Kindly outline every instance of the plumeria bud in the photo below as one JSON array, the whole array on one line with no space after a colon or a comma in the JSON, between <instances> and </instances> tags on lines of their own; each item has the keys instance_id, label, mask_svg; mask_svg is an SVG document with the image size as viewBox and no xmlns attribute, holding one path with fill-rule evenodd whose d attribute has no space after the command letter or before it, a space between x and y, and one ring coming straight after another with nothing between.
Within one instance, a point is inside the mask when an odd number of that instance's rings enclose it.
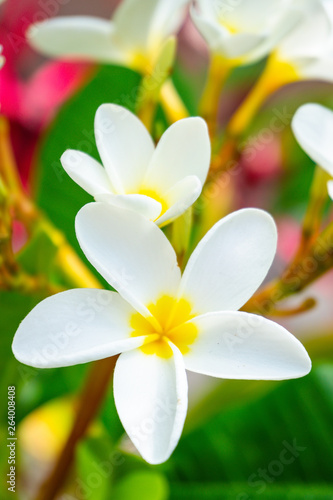
<instances>
[{"instance_id":1,"label":"plumeria bud","mask_svg":"<svg viewBox=\"0 0 333 500\"><path fill-rule=\"evenodd\" d=\"M97 200L139 212L161 226L168 224L187 210L199 196L207 176L210 163L211 150L207 127L204 121L199 117L180 120L171 126L163 135L156 148L147 130L138 118L125 108L114 104L103 104L97 111L95 119L95 134L98 150L104 167L88 155L79 151L69 150L64 153L61 159L63 167L73 180L77 183Z\"/></svg>"},{"instance_id":2,"label":"plumeria bud","mask_svg":"<svg viewBox=\"0 0 333 500\"><path fill-rule=\"evenodd\" d=\"M169 458L181 436L187 410L187 381L185 369L219 378L277 380L301 377L311 370L311 362L304 348L298 340L280 325L260 316L238 311L262 283L275 256L277 236L275 223L267 213L256 209L247 209L231 214L216 224L206 235L191 255L182 277L175 252L164 234L156 225L137 213L100 203L91 203L82 208L76 219L76 232L80 245L86 256L101 274L119 293L104 290L84 289L70 290L50 297L38 304L21 323L14 338L13 351L18 360L30 366L47 368L73 365L101 359L120 354L114 372L114 396L118 413L126 431L143 458L149 463L158 464ZM94 299L101 306L87 317L88 305ZM119 274L119 269L124 269L126 273Z\"/></svg>"},{"instance_id":3,"label":"plumeria bud","mask_svg":"<svg viewBox=\"0 0 333 500\"><path fill-rule=\"evenodd\" d=\"M299 144L309 157L317 164L321 167L333 178L333 111L321 105L313 103L309 103L300 107L295 114L292 123L292 130ZM333 181L328 181L328 193L333 200Z\"/></svg>"},{"instance_id":4,"label":"plumeria bud","mask_svg":"<svg viewBox=\"0 0 333 500\"><path fill-rule=\"evenodd\" d=\"M27 34L29 42L35 49L48 56L57 57L77 58L105 63L113 63L131 67L144 73L149 72L158 58L165 40L171 35L175 34L185 19L186 9L189 0L146 0L142 3L135 0L123 0L115 12L111 21L87 16L59 17L32 25L29 29Z\"/></svg>"}]
</instances>

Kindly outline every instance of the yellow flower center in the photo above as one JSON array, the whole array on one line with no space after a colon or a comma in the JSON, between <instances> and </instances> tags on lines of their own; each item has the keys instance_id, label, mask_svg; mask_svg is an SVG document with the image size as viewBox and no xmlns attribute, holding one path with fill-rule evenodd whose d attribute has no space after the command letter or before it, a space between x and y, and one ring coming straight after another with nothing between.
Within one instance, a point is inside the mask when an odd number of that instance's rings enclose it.
<instances>
[{"instance_id":1,"label":"yellow flower center","mask_svg":"<svg viewBox=\"0 0 333 500\"><path fill-rule=\"evenodd\" d=\"M149 188L142 187L139 192L139 194L144 195L156 200L158 202L162 205L162 210L159 216L159 217L163 215L168 209L169 207L167 201L158 193L153 189Z\"/></svg>"},{"instance_id":2,"label":"yellow flower center","mask_svg":"<svg viewBox=\"0 0 333 500\"><path fill-rule=\"evenodd\" d=\"M176 300L175 298L167 296L163 296L154 304L149 305L148 309L152 314L154 321L149 320L138 313L133 314L130 320L130 325L132 329L131 337L148 335L147 339L141 350L148 355L157 355L163 358L170 358L172 355L172 350L168 343L168 339L179 348L183 355L190 351L190 346L195 340L198 334L197 327L192 323L186 323L195 316L191 312L192 308L190 303L185 299Z\"/></svg>"}]
</instances>

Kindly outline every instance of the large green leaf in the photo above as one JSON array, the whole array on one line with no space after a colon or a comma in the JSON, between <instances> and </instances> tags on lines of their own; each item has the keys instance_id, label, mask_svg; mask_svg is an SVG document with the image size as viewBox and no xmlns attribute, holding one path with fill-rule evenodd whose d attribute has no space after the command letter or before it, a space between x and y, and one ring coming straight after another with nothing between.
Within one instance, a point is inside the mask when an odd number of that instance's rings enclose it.
<instances>
[{"instance_id":1,"label":"large green leaf","mask_svg":"<svg viewBox=\"0 0 333 500\"><path fill-rule=\"evenodd\" d=\"M213 483L215 484L171 484L171 491L170 500L253 500L257 499L270 500L332 500L333 496L333 486L311 485L290 485L283 487L269 485L262 493L256 494L246 483L242 484L235 484L229 485Z\"/></svg>"},{"instance_id":2,"label":"large green leaf","mask_svg":"<svg viewBox=\"0 0 333 500\"><path fill-rule=\"evenodd\" d=\"M169 476L172 481L225 482L251 482L253 493L260 488L261 474L260 470L264 469L270 478L264 481L274 483L330 483L332 479L333 445L332 423L333 419L333 365L324 365L313 370L311 374L305 378L281 383L268 393L250 402L240 403L213 418L201 427L183 437L173 456L173 460L170 465Z\"/></svg>"},{"instance_id":3,"label":"large green leaf","mask_svg":"<svg viewBox=\"0 0 333 500\"><path fill-rule=\"evenodd\" d=\"M169 491L168 484L164 476L158 472L150 471L138 471L127 475L116 484L112 494L113 500L167 500L169 497Z\"/></svg>"}]
</instances>

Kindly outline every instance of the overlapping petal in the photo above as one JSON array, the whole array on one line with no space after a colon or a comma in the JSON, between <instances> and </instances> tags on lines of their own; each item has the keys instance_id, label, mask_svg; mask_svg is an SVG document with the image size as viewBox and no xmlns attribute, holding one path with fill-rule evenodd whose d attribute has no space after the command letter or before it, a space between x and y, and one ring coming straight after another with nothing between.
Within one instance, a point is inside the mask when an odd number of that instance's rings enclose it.
<instances>
[{"instance_id":1,"label":"overlapping petal","mask_svg":"<svg viewBox=\"0 0 333 500\"><path fill-rule=\"evenodd\" d=\"M198 177L194 176L188 176L173 186L170 190L165 193L165 197L170 208L160 217L155 221L160 227L171 222L185 212L198 198L202 190L202 184Z\"/></svg>"},{"instance_id":2,"label":"overlapping petal","mask_svg":"<svg viewBox=\"0 0 333 500\"><path fill-rule=\"evenodd\" d=\"M63 167L69 176L81 187L90 194L95 197L98 195L108 193L112 193L113 189L107 174L102 165L90 156L80 151L74 150L68 150L61 156L61 162Z\"/></svg>"},{"instance_id":3,"label":"overlapping petal","mask_svg":"<svg viewBox=\"0 0 333 500\"><path fill-rule=\"evenodd\" d=\"M272 263L276 251L277 233L274 221L266 212L255 209L244 209L227 216L215 225L200 242L190 257L182 278L179 294L189 298L193 304L195 312L202 313L225 310L238 310L252 295L260 285L265 277Z\"/></svg>"},{"instance_id":4,"label":"overlapping petal","mask_svg":"<svg viewBox=\"0 0 333 500\"><path fill-rule=\"evenodd\" d=\"M168 459L178 442L182 431L187 410L187 382L183 358L178 349L170 343L174 355L166 359L153 355L149 356L138 350L122 354L117 361L114 377L114 394L117 411L124 427L128 435L144 459L151 464L159 464Z\"/></svg>"},{"instance_id":5,"label":"overlapping petal","mask_svg":"<svg viewBox=\"0 0 333 500\"><path fill-rule=\"evenodd\" d=\"M142 215L148 219L154 221L158 218L162 210L162 206L159 202L152 198L148 196L137 194L120 195L116 195L109 193L107 194L100 194L95 197L96 201L104 202L116 207L131 210Z\"/></svg>"},{"instance_id":6,"label":"overlapping petal","mask_svg":"<svg viewBox=\"0 0 333 500\"><path fill-rule=\"evenodd\" d=\"M267 2L263 0L243 0L234 5L206 0L197 0L198 9L192 7L191 16L196 26L206 40L211 50L236 65L253 62L266 56L296 25L302 17L302 9L298 8L297 2L280 1Z\"/></svg>"},{"instance_id":7,"label":"overlapping petal","mask_svg":"<svg viewBox=\"0 0 333 500\"><path fill-rule=\"evenodd\" d=\"M135 310L116 293L104 290L90 289L73 289L47 298L38 304L21 323L15 335L12 348L16 358L24 364L40 368L49 368L74 365L102 359L128 350L137 348L145 342L145 337L130 337L129 317Z\"/></svg>"},{"instance_id":8,"label":"overlapping petal","mask_svg":"<svg viewBox=\"0 0 333 500\"><path fill-rule=\"evenodd\" d=\"M132 113L125 108L114 104L104 104L98 108L95 118L95 133L97 146L103 163L115 191L120 194L136 192L147 170L148 165L152 157L155 147L149 133L141 121Z\"/></svg>"},{"instance_id":9,"label":"overlapping petal","mask_svg":"<svg viewBox=\"0 0 333 500\"><path fill-rule=\"evenodd\" d=\"M155 42L156 47L165 39L170 35L176 32L185 18L185 12L184 8L189 2L189 0L145 0L143 3L136 0L125 0L120 4L113 17L113 21L116 28L117 37L122 47L126 47L130 51L135 51L143 53L147 53Z\"/></svg>"},{"instance_id":10,"label":"overlapping petal","mask_svg":"<svg viewBox=\"0 0 333 500\"><path fill-rule=\"evenodd\" d=\"M203 119L197 117L180 120L168 128L161 138L153 155L146 174L145 181L149 187L157 187L161 192L165 192L186 177L194 175L199 178L200 182L204 184L208 172L210 161L211 149L207 126Z\"/></svg>"},{"instance_id":11,"label":"overlapping petal","mask_svg":"<svg viewBox=\"0 0 333 500\"><path fill-rule=\"evenodd\" d=\"M131 211L118 208L102 203L91 203L81 209L76 218L76 234L81 247L88 259L105 279L135 308L145 316L151 316L146 306L154 302L162 295L168 294L174 296L179 286L180 280L180 273L175 252L164 234L154 223L149 221L144 217Z\"/></svg>"},{"instance_id":12,"label":"overlapping petal","mask_svg":"<svg viewBox=\"0 0 333 500\"><path fill-rule=\"evenodd\" d=\"M196 317L192 322L197 326L199 333L197 340L191 347L190 352L184 356L185 365L188 370L220 378L263 380L279 380L295 378L306 375L311 370L311 361L306 351L300 342L280 325L260 316L239 312L219 312Z\"/></svg>"},{"instance_id":13,"label":"overlapping petal","mask_svg":"<svg viewBox=\"0 0 333 500\"><path fill-rule=\"evenodd\" d=\"M310 157L313 161L325 169L329 174L333 176L333 144L332 140L333 134L333 112L325 107L318 104L310 103L302 106L298 109L292 121L292 126L293 132L298 142L302 148Z\"/></svg>"},{"instance_id":14,"label":"overlapping petal","mask_svg":"<svg viewBox=\"0 0 333 500\"><path fill-rule=\"evenodd\" d=\"M279 53L286 58L315 57L326 48L326 44L331 33L331 26L326 12L321 2L314 2L312 6L313 8L308 11L303 21L296 29L292 31L289 36L284 39L279 46Z\"/></svg>"}]
</instances>

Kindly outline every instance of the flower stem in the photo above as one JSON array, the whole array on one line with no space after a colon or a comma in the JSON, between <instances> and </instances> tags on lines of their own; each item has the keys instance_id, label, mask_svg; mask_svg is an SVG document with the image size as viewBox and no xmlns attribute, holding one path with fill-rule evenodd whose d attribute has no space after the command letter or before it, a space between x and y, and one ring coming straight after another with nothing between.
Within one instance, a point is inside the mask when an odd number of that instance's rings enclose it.
<instances>
[{"instance_id":1,"label":"flower stem","mask_svg":"<svg viewBox=\"0 0 333 500\"><path fill-rule=\"evenodd\" d=\"M199 114L206 120L208 127L211 139L214 139L216 134L217 129L219 102L223 85L229 75L232 68L228 62L220 56L214 55L212 58L209 70L206 84L199 107Z\"/></svg>"},{"instance_id":2,"label":"flower stem","mask_svg":"<svg viewBox=\"0 0 333 500\"><path fill-rule=\"evenodd\" d=\"M2 187L1 192L1 212L5 214L11 211L16 219L21 221L32 236L36 231L42 229L58 248L58 254L55 261L72 286L100 288L99 282L81 260L69 244L62 232L58 230L34 204L25 192L21 183L10 140L9 125L5 117L0 116L0 178ZM7 234L6 245L6 255L2 251L2 256L7 256L8 277L14 273L15 277L10 284L20 290L33 293L41 289L54 293L60 289L46 283L40 283L36 277L29 277L17 268L11 246L11 217L6 217ZM6 218L1 217L3 226ZM6 228L1 228L3 234Z\"/></svg>"},{"instance_id":3,"label":"flower stem","mask_svg":"<svg viewBox=\"0 0 333 500\"><path fill-rule=\"evenodd\" d=\"M333 223L331 223L321 234L316 241L312 243L306 254L302 254L289 265L281 277L273 281L259 291L243 306L242 310L249 312L255 312L264 315L275 313L276 303L292 295L300 292L327 272L333 268Z\"/></svg>"},{"instance_id":4,"label":"flower stem","mask_svg":"<svg viewBox=\"0 0 333 500\"><path fill-rule=\"evenodd\" d=\"M330 178L329 174L323 170L320 166L316 166L313 181L311 187L309 202L303 223L302 232L302 236L299 250L296 259L300 255L305 254L308 247L314 238L318 236L320 229L324 207L327 200L328 199L327 184Z\"/></svg>"},{"instance_id":5,"label":"flower stem","mask_svg":"<svg viewBox=\"0 0 333 500\"><path fill-rule=\"evenodd\" d=\"M73 460L76 446L86 433L91 423L97 414L101 406L108 388L111 377L112 377L117 357L113 357L104 359L93 363L81 396L72 430L52 472L40 489L36 496L36 500L53 500L62 487L68 474L68 470Z\"/></svg>"},{"instance_id":6,"label":"flower stem","mask_svg":"<svg viewBox=\"0 0 333 500\"><path fill-rule=\"evenodd\" d=\"M190 115L184 104L175 87L171 78L170 78L162 85L160 93L160 98L161 104L168 120L171 124L181 119L186 118Z\"/></svg>"},{"instance_id":7,"label":"flower stem","mask_svg":"<svg viewBox=\"0 0 333 500\"><path fill-rule=\"evenodd\" d=\"M226 164L232 160L235 160L240 153L238 150L238 144L248 129L259 110L266 100L275 92L285 85L299 80L299 76L296 68L289 63L279 59L275 53L272 53L267 62L265 69L245 99L233 115L227 127L226 134L226 138L219 152L216 156L213 162L213 170L223 170Z\"/></svg>"}]
</instances>

